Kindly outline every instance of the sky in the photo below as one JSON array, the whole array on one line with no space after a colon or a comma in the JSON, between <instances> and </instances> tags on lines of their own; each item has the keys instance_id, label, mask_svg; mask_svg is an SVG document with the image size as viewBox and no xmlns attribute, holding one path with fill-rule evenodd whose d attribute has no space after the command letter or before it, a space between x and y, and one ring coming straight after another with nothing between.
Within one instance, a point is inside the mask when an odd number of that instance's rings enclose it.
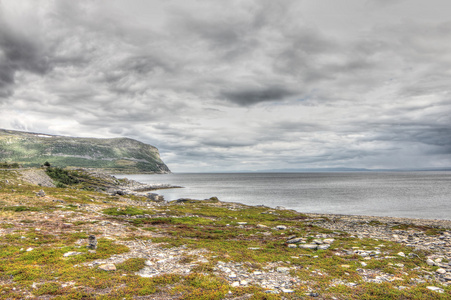
<instances>
[{"instance_id":1,"label":"sky","mask_svg":"<svg viewBox=\"0 0 451 300\"><path fill-rule=\"evenodd\" d=\"M124 0L120 1L70 0L0 0L0 128L60 135L103 138L128 137L156 146L163 160L173 172L207 172L310 168L438 168L451 166L451 3L447 0L300 0L292 1L254 0L225 1L203 0Z\"/></svg>"}]
</instances>

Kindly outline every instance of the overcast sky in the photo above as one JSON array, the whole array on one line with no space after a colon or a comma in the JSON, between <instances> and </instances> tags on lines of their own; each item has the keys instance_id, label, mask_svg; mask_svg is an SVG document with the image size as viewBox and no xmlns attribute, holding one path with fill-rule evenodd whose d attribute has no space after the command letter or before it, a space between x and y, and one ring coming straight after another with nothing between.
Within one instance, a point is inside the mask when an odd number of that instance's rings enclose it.
<instances>
[{"instance_id":1,"label":"overcast sky","mask_svg":"<svg viewBox=\"0 0 451 300\"><path fill-rule=\"evenodd\" d=\"M332 167L395 168L451 167L451 2L447 0L376 0L242 1L182 0L150 1L146 0L100 1L35 1L0 0L0 128L53 134L89 137L130 137L156 146L170 169L175 172L190 172Z\"/></svg>"}]
</instances>

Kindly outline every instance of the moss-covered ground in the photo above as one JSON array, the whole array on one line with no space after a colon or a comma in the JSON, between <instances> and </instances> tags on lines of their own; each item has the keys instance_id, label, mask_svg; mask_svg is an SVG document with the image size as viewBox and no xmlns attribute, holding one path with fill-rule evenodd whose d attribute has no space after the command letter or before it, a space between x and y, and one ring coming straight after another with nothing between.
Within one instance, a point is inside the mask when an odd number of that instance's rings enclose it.
<instances>
[{"instance_id":1,"label":"moss-covered ground","mask_svg":"<svg viewBox=\"0 0 451 300\"><path fill-rule=\"evenodd\" d=\"M370 239L361 239L343 232L335 232L312 225L303 214L289 210L280 210L221 202L214 198L207 201L191 201L157 204L136 196L111 196L91 188L75 187L44 188L46 194L43 198L35 194L42 188L22 181L14 170L0 170L0 299L271 299L451 299L451 288L423 275L434 272L434 268L425 263L426 252L420 250L409 256L414 250L399 243ZM142 277L134 274L146 266L146 258L133 256L116 265L116 270L104 271L92 263L128 253L127 240L170 250L176 247L204 250L204 262L192 267L189 274L163 273L153 277ZM290 268L290 275L293 279L290 293L279 290L268 290L257 284L232 286L225 274L218 273L217 264L221 263L244 263L249 272L268 270L268 266ZM290 236L303 237L308 243L320 235L333 235L334 241L327 250L313 250L287 247L286 241ZM370 282L362 276L362 269L368 273L390 276L395 279L380 283ZM382 259L369 259L344 250L363 249L369 251L380 251ZM91 251L86 247L89 235L96 235L98 242L96 251ZM181 254L179 264L191 264L197 257ZM440 287L444 292L431 291L427 286ZM71 252L77 252L77 256L65 256ZM398 256L399 251L405 253L405 257ZM96 182L89 178L90 187ZM432 235L438 233L425 228Z\"/></svg>"}]
</instances>

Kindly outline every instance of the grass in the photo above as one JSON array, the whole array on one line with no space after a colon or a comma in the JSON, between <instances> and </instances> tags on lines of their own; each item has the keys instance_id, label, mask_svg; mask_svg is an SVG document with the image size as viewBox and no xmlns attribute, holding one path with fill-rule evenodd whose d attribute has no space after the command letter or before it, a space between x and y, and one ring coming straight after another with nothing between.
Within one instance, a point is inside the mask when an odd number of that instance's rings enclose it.
<instances>
[{"instance_id":1,"label":"grass","mask_svg":"<svg viewBox=\"0 0 451 300\"><path fill-rule=\"evenodd\" d=\"M148 207L144 198L133 196L112 196L85 188L103 184L102 180L78 175L82 180L71 187L61 188L45 188L46 197L36 197L35 192L41 188L21 181L14 170L0 170L0 266L0 299L14 299L40 297L44 299L131 299L150 296L159 299L309 299L310 292L318 292L323 299L436 299L451 299L451 288L424 276L435 269L425 263L428 252L415 250L401 244L388 241L354 237L344 232L336 232L310 224L303 214L289 210L277 210L265 207L255 207L220 202L213 198L207 201L190 200L182 204L176 202ZM130 252L125 242L146 245L150 243L155 247L172 251L177 247L191 251L203 250L204 261L198 262L198 255L179 252L179 264L192 266L190 274L162 274L147 279L134 274L144 267L147 259L141 253L116 264L116 271L104 271L88 264ZM290 275L295 281L291 287L294 293L270 294L258 285L232 287L224 274L218 273L217 264L221 262L241 265L244 272L276 272L276 267L288 267ZM336 239L328 250L312 250L287 247L285 242L290 236L303 237L308 243L325 234ZM394 230L415 230L430 234L440 234L444 229L399 224ZM390 282L375 283L363 280L363 272L397 279ZM98 237L97 250L89 252L86 246L87 239L92 233ZM356 249L380 253L369 259L354 253ZM428 284L441 287L445 293L438 293L427 289ZM368 225L386 227L383 223L372 221ZM78 255L64 257L67 252L78 252ZM287 227L283 230L275 229L279 224ZM397 256L402 250L407 257Z\"/></svg>"}]
</instances>

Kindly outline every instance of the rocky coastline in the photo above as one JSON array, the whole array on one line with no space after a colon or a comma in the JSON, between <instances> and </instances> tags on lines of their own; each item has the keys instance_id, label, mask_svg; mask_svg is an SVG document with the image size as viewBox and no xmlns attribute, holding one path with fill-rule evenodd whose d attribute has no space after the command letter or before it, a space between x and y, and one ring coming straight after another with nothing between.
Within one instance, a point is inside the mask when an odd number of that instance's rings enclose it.
<instances>
[{"instance_id":1,"label":"rocky coastline","mask_svg":"<svg viewBox=\"0 0 451 300\"><path fill-rule=\"evenodd\" d=\"M105 271L113 278L124 276L151 280L171 276L205 276L222 280L229 292L217 299L247 299L254 293L274 294L278 297L269 299L304 299L303 297L322 299L360 299L352 293L366 292L377 293L380 285L395 295L386 299L396 299L400 295L408 299L418 288L426 295L422 299L447 299L451 294L451 220L437 220L347 215L302 213L278 207L250 206L238 203L223 202L215 198L200 200L184 199L165 201L152 191L157 189L174 187L167 185L149 185L126 179L119 179L101 172L90 172L92 176L102 179L102 191L94 192L55 188L42 170L19 173L19 180L11 179L2 181L3 217L1 221L0 238L8 238L17 231L19 244L23 252L39 251L39 244L28 239L29 231L41 233L40 239L55 235L60 239L66 235L80 236L74 245L67 244L62 257L79 261L72 268L89 272ZM102 245L110 241L128 250L102 255ZM22 287L20 292L33 297L42 282L36 279L31 288ZM121 267L131 261L140 261L139 268L125 273ZM150 299L180 299L161 290ZM92 238L97 238L100 249L92 249ZM6 284L14 285L9 278ZM69 283L56 281L63 286Z\"/></svg>"}]
</instances>

